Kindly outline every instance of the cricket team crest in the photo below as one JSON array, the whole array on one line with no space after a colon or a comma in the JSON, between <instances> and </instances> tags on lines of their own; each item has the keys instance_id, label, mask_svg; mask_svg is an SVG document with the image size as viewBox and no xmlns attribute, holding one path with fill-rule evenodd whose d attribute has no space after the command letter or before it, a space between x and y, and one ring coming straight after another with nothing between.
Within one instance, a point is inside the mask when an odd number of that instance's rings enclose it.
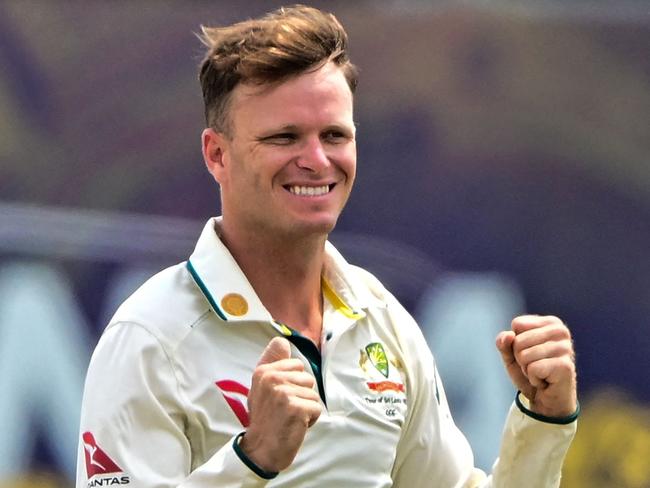
<instances>
[{"instance_id":1,"label":"cricket team crest","mask_svg":"<svg viewBox=\"0 0 650 488\"><path fill-rule=\"evenodd\" d=\"M399 360L393 357L389 358L383 345L378 342L368 343L360 352L359 365L367 378L366 385L370 391L377 393L391 392L405 393L405 389L402 378L403 366Z\"/></svg>"},{"instance_id":2,"label":"cricket team crest","mask_svg":"<svg viewBox=\"0 0 650 488\"><path fill-rule=\"evenodd\" d=\"M389 374L389 365L387 357L384 349L382 343L370 343L365 347L365 351L369 360L376 369L380 372L387 378Z\"/></svg>"}]
</instances>

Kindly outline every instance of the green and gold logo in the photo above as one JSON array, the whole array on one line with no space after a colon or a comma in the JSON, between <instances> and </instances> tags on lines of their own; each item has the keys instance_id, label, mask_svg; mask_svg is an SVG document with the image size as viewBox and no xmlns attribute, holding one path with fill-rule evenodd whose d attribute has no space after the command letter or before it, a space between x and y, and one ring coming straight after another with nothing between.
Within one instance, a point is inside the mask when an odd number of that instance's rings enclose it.
<instances>
[{"instance_id":1,"label":"green and gold logo","mask_svg":"<svg viewBox=\"0 0 650 488\"><path fill-rule=\"evenodd\" d=\"M359 366L370 381L366 381L367 388L377 394L388 391L405 393L404 383L395 381L400 378L401 372L404 370L400 360L394 357L389 357L381 343L375 342L366 345L365 348L360 350ZM393 373L394 378L389 378L391 373L390 369L390 365L394 366ZM377 382L377 372L381 374L385 379L381 379ZM372 364L373 370L368 363Z\"/></svg>"},{"instance_id":2,"label":"green and gold logo","mask_svg":"<svg viewBox=\"0 0 650 488\"><path fill-rule=\"evenodd\" d=\"M388 378L389 374L389 362L386 354L382 344L377 342L368 344L365 348L368 358L373 366L385 377Z\"/></svg>"}]
</instances>

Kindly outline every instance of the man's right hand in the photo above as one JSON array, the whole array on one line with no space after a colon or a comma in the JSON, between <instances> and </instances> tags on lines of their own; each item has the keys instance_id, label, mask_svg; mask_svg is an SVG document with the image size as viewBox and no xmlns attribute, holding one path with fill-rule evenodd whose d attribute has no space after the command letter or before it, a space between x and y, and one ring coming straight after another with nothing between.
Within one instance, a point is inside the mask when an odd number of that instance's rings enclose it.
<instances>
[{"instance_id":1,"label":"man's right hand","mask_svg":"<svg viewBox=\"0 0 650 488\"><path fill-rule=\"evenodd\" d=\"M275 337L269 343L262 354L253 375L248 401L250 423L240 443L240 447L253 462L266 471L277 472L287 468L293 461L306 435L307 429L315 423L321 412L321 406L318 394L314 389L315 383L313 376L306 372L303 364L299 359L291 358L290 344L285 338Z\"/></svg>"}]
</instances>

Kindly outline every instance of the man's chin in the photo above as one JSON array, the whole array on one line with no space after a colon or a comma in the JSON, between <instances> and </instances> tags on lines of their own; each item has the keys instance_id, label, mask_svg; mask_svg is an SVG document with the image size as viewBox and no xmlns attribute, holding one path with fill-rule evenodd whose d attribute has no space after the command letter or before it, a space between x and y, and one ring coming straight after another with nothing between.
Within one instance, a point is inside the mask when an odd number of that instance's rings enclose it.
<instances>
[{"instance_id":1,"label":"man's chin","mask_svg":"<svg viewBox=\"0 0 650 488\"><path fill-rule=\"evenodd\" d=\"M290 233L295 235L297 237L311 237L326 236L334 230L337 220L338 219L330 218L316 219L297 221L292 224L291 227Z\"/></svg>"}]
</instances>

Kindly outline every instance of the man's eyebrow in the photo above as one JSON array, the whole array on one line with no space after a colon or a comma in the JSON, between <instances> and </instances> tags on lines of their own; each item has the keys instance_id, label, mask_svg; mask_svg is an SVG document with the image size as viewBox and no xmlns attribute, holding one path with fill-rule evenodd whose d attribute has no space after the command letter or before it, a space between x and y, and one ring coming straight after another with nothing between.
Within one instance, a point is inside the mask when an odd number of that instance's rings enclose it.
<instances>
[{"instance_id":1,"label":"man's eyebrow","mask_svg":"<svg viewBox=\"0 0 650 488\"><path fill-rule=\"evenodd\" d=\"M356 132L356 124L354 123L350 124L346 123L334 123L329 125L325 129L325 131L335 130L340 131L347 134L348 133L352 135Z\"/></svg>"},{"instance_id":2,"label":"man's eyebrow","mask_svg":"<svg viewBox=\"0 0 650 488\"><path fill-rule=\"evenodd\" d=\"M294 124L287 124L287 125L265 129L261 131L263 137L267 135L284 132L295 132L299 130L298 126Z\"/></svg>"},{"instance_id":3,"label":"man's eyebrow","mask_svg":"<svg viewBox=\"0 0 650 488\"><path fill-rule=\"evenodd\" d=\"M276 130L280 131L298 131L299 129L299 127L297 125L293 124L288 124L286 125L282 126Z\"/></svg>"}]
</instances>

